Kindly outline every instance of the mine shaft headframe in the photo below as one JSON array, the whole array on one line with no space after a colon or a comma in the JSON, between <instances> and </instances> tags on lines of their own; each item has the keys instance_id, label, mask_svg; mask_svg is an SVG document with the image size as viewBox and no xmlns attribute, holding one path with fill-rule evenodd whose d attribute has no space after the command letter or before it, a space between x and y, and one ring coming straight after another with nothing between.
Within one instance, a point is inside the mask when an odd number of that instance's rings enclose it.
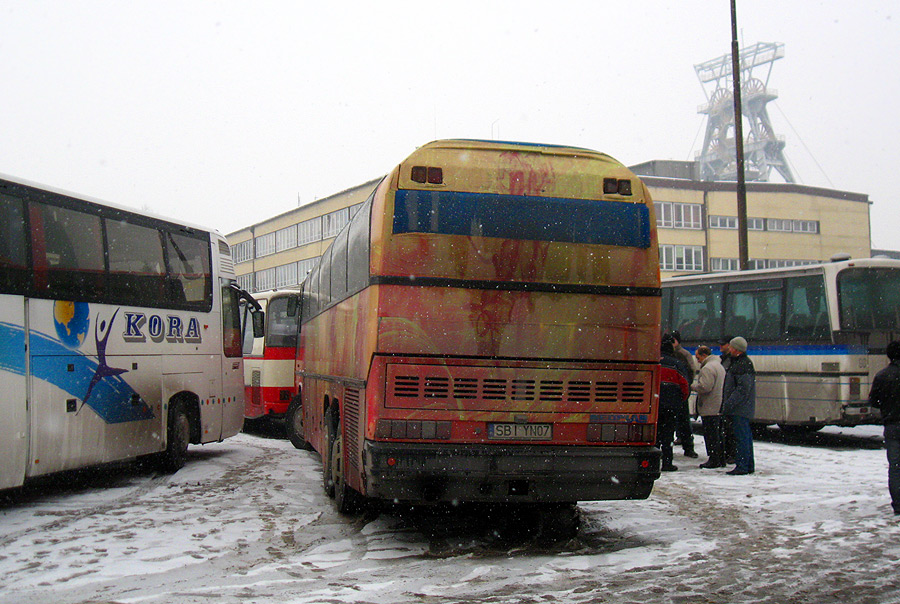
<instances>
[{"instance_id":1,"label":"mine shaft headframe","mask_svg":"<svg viewBox=\"0 0 900 604\"><path fill-rule=\"evenodd\" d=\"M767 103L777 98L777 92L766 88L774 61L784 56L784 43L758 43L740 50L739 56L742 95L742 113L749 126L744 130L745 170L748 181L768 181L772 169L778 171L787 183L795 181L783 152L785 141L775 134L766 107ZM733 180L737 179L734 133L735 129L732 84L732 62L730 54L694 66L708 102L700 107L697 112L708 115L703 149L698 155L701 180ZM754 69L767 67L768 71L763 78L755 77ZM706 90L706 83L715 83L711 93Z\"/></svg>"}]
</instances>

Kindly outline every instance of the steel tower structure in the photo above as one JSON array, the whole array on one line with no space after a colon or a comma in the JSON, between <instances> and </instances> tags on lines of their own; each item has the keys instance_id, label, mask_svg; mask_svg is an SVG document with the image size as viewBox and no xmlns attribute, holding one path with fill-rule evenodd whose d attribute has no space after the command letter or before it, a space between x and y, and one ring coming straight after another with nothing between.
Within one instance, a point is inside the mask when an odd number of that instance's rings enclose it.
<instances>
[{"instance_id":1,"label":"steel tower structure","mask_svg":"<svg viewBox=\"0 0 900 604\"><path fill-rule=\"evenodd\" d=\"M784 45L780 43L758 43L741 50L739 54L741 87L741 105L744 121L744 134L745 174L748 181L768 181L773 168L789 183L795 182L783 152L786 142L775 134L766 107L769 102L777 98L777 92L766 88L774 61L784 56ZM735 119L732 86L732 59L730 55L723 56L694 66L708 102L698 109L698 113L707 115L707 125L703 148L697 157L699 163L701 180L737 180L735 152ZM763 79L755 77L754 70L761 71L767 69ZM707 87L711 83L715 86L709 94Z\"/></svg>"}]
</instances>

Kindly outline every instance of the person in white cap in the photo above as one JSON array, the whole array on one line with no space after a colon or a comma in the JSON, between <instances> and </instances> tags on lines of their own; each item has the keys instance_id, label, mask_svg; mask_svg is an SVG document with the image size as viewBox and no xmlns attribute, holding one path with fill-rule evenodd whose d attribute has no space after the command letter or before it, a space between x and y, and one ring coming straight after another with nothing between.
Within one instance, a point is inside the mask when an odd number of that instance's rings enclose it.
<instances>
[{"instance_id":1,"label":"person in white cap","mask_svg":"<svg viewBox=\"0 0 900 604\"><path fill-rule=\"evenodd\" d=\"M747 353L748 344L744 337L734 337L729 344L732 360L726 372L723 393L722 413L732 418L736 443L735 468L726 474L741 475L753 474L755 470L752 435L750 423L755 413L755 369Z\"/></svg>"}]
</instances>

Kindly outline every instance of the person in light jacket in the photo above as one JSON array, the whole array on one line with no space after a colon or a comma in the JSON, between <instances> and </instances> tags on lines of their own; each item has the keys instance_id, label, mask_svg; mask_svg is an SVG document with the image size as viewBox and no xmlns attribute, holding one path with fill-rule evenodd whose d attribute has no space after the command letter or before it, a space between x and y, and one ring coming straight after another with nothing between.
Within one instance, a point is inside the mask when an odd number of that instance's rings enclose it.
<instances>
[{"instance_id":1,"label":"person in light jacket","mask_svg":"<svg viewBox=\"0 0 900 604\"><path fill-rule=\"evenodd\" d=\"M701 418L708 460L698 467L709 469L724 467L725 463L724 434L721 411L724 381L726 372L719 357L713 354L709 346L699 346L695 354L699 367L696 381L690 388L697 393L697 411Z\"/></svg>"},{"instance_id":2,"label":"person in light jacket","mask_svg":"<svg viewBox=\"0 0 900 604\"><path fill-rule=\"evenodd\" d=\"M747 355L747 340L742 337L734 337L729 344L730 353L732 360L727 370L723 390L722 413L731 417L733 423L736 443L736 468L726 473L732 475L740 475L753 474L755 470L751 425L751 421L755 413L755 369L751 360Z\"/></svg>"}]
</instances>

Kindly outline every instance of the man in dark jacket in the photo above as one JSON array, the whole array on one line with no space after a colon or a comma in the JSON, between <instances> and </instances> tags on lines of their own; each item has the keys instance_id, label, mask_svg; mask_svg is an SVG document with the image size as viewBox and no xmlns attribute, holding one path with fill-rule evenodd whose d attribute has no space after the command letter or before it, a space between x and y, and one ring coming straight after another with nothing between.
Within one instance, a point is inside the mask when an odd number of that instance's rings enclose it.
<instances>
[{"instance_id":1,"label":"man in dark jacket","mask_svg":"<svg viewBox=\"0 0 900 604\"><path fill-rule=\"evenodd\" d=\"M688 400L686 397L679 410L675 430L677 438L681 445L685 456L691 458L697 458L699 454L695 452L691 423L691 418ZM681 359L684 363L687 370L686 377L689 385L693 383L695 374L699 369L699 365L691 353L680 345L681 335L678 330L673 330L671 334L673 342L674 356Z\"/></svg>"},{"instance_id":2,"label":"man in dark jacket","mask_svg":"<svg viewBox=\"0 0 900 604\"><path fill-rule=\"evenodd\" d=\"M889 466L888 473L888 484L894 515L900 515L900 341L895 341L888 344L886 353L890 363L886 368L877 373L870 388L869 401L872 406L880 410L884 427L884 438Z\"/></svg>"},{"instance_id":3,"label":"man in dark jacket","mask_svg":"<svg viewBox=\"0 0 900 604\"><path fill-rule=\"evenodd\" d=\"M687 378L688 369L685 363L675 356L673 340L670 334L665 334L661 343L659 410L657 433L657 443L662 453L661 471L676 471L678 468L672 464L673 456L673 440L677 419L681 408L690 393L690 388Z\"/></svg>"},{"instance_id":4,"label":"man in dark jacket","mask_svg":"<svg viewBox=\"0 0 900 604\"><path fill-rule=\"evenodd\" d=\"M755 369L752 362L747 355L747 341L742 337L734 337L729 344L729 353L732 359L726 371L723 393L722 413L731 417L733 425L736 444L736 468L726 473L732 475L743 475L755 473L752 435L750 423L755 413Z\"/></svg>"}]
</instances>

